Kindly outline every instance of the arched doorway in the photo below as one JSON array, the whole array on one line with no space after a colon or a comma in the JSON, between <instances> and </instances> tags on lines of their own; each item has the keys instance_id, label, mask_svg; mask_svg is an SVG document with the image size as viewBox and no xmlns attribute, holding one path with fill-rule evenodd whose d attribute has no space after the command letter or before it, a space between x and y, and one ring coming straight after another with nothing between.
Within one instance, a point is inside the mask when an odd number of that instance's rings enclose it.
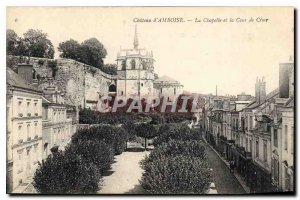
<instances>
[{"instance_id":1,"label":"arched doorway","mask_svg":"<svg viewBox=\"0 0 300 200\"><path fill-rule=\"evenodd\" d=\"M116 86L113 84L109 86L109 92L116 92Z\"/></svg>"}]
</instances>

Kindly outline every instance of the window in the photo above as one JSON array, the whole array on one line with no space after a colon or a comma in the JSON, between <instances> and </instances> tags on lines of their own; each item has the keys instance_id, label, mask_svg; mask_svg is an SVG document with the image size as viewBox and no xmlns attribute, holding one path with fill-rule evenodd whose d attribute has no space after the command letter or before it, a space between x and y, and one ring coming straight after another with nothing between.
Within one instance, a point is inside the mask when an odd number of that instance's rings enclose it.
<instances>
[{"instance_id":1,"label":"window","mask_svg":"<svg viewBox=\"0 0 300 200\"><path fill-rule=\"evenodd\" d=\"M48 143L45 143L44 146L44 152L46 152L48 147Z\"/></svg>"},{"instance_id":2,"label":"window","mask_svg":"<svg viewBox=\"0 0 300 200\"><path fill-rule=\"evenodd\" d=\"M22 101L19 101L18 104L18 114L22 113L21 109L22 107Z\"/></svg>"},{"instance_id":3,"label":"window","mask_svg":"<svg viewBox=\"0 0 300 200\"><path fill-rule=\"evenodd\" d=\"M291 187L290 180L291 182L290 178L290 175L288 173L288 167L285 166L284 168L285 170L284 169L285 173L285 191L291 191Z\"/></svg>"},{"instance_id":4,"label":"window","mask_svg":"<svg viewBox=\"0 0 300 200\"><path fill-rule=\"evenodd\" d=\"M160 92L162 95L162 89L161 87Z\"/></svg>"},{"instance_id":5,"label":"window","mask_svg":"<svg viewBox=\"0 0 300 200\"><path fill-rule=\"evenodd\" d=\"M276 129L274 129L273 134L273 145L276 147L278 147L278 130Z\"/></svg>"},{"instance_id":6,"label":"window","mask_svg":"<svg viewBox=\"0 0 300 200\"><path fill-rule=\"evenodd\" d=\"M54 144L57 144L57 138L56 129L54 129L53 132L53 138Z\"/></svg>"},{"instance_id":7,"label":"window","mask_svg":"<svg viewBox=\"0 0 300 200\"><path fill-rule=\"evenodd\" d=\"M27 127L27 138L31 137L30 136L30 124L28 124Z\"/></svg>"},{"instance_id":8,"label":"window","mask_svg":"<svg viewBox=\"0 0 300 200\"><path fill-rule=\"evenodd\" d=\"M249 152L252 152L252 140L250 138L249 143Z\"/></svg>"},{"instance_id":9,"label":"window","mask_svg":"<svg viewBox=\"0 0 300 200\"><path fill-rule=\"evenodd\" d=\"M291 130L291 152L293 155L294 149L294 128L292 125Z\"/></svg>"},{"instance_id":10,"label":"window","mask_svg":"<svg viewBox=\"0 0 300 200\"><path fill-rule=\"evenodd\" d=\"M256 142L256 156L258 159L259 155L259 139L257 137Z\"/></svg>"},{"instance_id":11,"label":"window","mask_svg":"<svg viewBox=\"0 0 300 200\"><path fill-rule=\"evenodd\" d=\"M148 69L147 68L147 62L143 60L141 64L142 64L143 71L144 70Z\"/></svg>"},{"instance_id":12,"label":"window","mask_svg":"<svg viewBox=\"0 0 300 200\"><path fill-rule=\"evenodd\" d=\"M285 125L284 132L284 149L287 150L288 150L288 127L289 126Z\"/></svg>"},{"instance_id":13,"label":"window","mask_svg":"<svg viewBox=\"0 0 300 200\"><path fill-rule=\"evenodd\" d=\"M37 123L33 124L35 125L34 128L34 134L36 137L37 133Z\"/></svg>"},{"instance_id":14,"label":"window","mask_svg":"<svg viewBox=\"0 0 300 200\"><path fill-rule=\"evenodd\" d=\"M278 184L279 182L279 161L277 159L273 158L272 159L272 177L274 181Z\"/></svg>"},{"instance_id":15,"label":"window","mask_svg":"<svg viewBox=\"0 0 300 200\"><path fill-rule=\"evenodd\" d=\"M250 123L249 128L252 129L253 127L253 116L250 116Z\"/></svg>"},{"instance_id":16,"label":"window","mask_svg":"<svg viewBox=\"0 0 300 200\"><path fill-rule=\"evenodd\" d=\"M136 68L136 64L135 60L131 60L131 69L135 69Z\"/></svg>"},{"instance_id":17,"label":"window","mask_svg":"<svg viewBox=\"0 0 300 200\"><path fill-rule=\"evenodd\" d=\"M59 128L58 133L58 143L61 143L61 132Z\"/></svg>"},{"instance_id":18,"label":"window","mask_svg":"<svg viewBox=\"0 0 300 200\"><path fill-rule=\"evenodd\" d=\"M21 135L22 137L21 133L22 129L22 125L21 125L19 126L18 127L18 139L21 139Z\"/></svg>"},{"instance_id":19,"label":"window","mask_svg":"<svg viewBox=\"0 0 300 200\"><path fill-rule=\"evenodd\" d=\"M23 171L23 165L22 161L23 163L22 155L23 151L20 151L19 154L19 161L20 165L19 163L20 169L19 171Z\"/></svg>"},{"instance_id":20,"label":"window","mask_svg":"<svg viewBox=\"0 0 300 200\"><path fill-rule=\"evenodd\" d=\"M141 83L141 86L143 86L143 83Z\"/></svg>"},{"instance_id":21,"label":"window","mask_svg":"<svg viewBox=\"0 0 300 200\"><path fill-rule=\"evenodd\" d=\"M174 88L174 95L176 95L176 88Z\"/></svg>"},{"instance_id":22,"label":"window","mask_svg":"<svg viewBox=\"0 0 300 200\"><path fill-rule=\"evenodd\" d=\"M125 70L126 68L126 61L124 60L122 60L122 70Z\"/></svg>"},{"instance_id":23,"label":"window","mask_svg":"<svg viewBox=\"0 0 300 200\"><path fill-rule=\"evenodd\" d=\"M263 158L266 163L267 161L267 140L263 140Z\"/></svg>"},{"instance_id":24,"label":"window","mask_svg":"<svg viewBox=\"0 0 300 200\"><path fill-rule=\"evenodd\" d=\"M30 113L30 102L27 102L27 113Z\"/></svg>"},{"instance_id":25,"label":"window","mask_svg":"<svg viewBox=\"0 0 300 200\"><path fill-rule=\"evenodd\" d=\"M53 122L56 122L56 112L54 112L53 115Z\"/></svg>"}]
</instances>

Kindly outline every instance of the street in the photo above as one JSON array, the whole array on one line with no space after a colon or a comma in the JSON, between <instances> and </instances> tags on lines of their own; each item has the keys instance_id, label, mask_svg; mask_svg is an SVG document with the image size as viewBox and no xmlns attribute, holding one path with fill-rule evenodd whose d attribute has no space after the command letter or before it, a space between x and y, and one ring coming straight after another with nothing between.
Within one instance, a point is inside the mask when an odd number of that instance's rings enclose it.
<instances>
[{"instance_id":1,"label":"street","mask_svg":"<svg viewBox=\"0 0 300 200\"><path fill-rule=\"evenodd\" d=\"M210 166L213 170L213 174L214 182L215 183L218 194L242 194L246 193L245 191L236 178L230 171L226 164L225 164L211 147L206 143L203 143L207 146L208 161L210 165Z\"/></svg>"}]
</instances>

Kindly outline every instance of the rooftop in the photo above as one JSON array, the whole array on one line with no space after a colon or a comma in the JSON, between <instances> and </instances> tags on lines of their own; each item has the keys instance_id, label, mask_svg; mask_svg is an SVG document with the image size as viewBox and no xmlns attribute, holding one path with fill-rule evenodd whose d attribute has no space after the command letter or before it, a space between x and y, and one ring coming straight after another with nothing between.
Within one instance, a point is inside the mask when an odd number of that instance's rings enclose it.
<instances>
[{"instance_id":1,"label":"rooftop","mask_svg":"<svg viewBox=\"0 0 300 200\"><path fill-rule=\"evenodd\" d=\"M23 89L37 92L42 93L42 90L39 89L33 85L28 82L24 79L18 74L11 69L12 68L7 67L6 70L6 82L8 86L11 86Z\"/></svg>"}]
</instances>

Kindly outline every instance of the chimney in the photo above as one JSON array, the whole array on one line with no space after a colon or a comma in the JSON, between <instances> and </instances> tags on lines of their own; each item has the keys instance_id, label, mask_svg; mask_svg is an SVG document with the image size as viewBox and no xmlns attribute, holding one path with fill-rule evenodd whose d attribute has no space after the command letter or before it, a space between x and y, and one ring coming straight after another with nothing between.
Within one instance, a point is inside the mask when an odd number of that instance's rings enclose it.
<instances>
[{"instance_id":1,"label":"chimney","mask_svg":"<svg viewBox=\"0 0 300 200\"><path fill-rule=\"evenodd\" d=\"M256 100L259 104L265 101L266 97L266 83L263 76L262 79L259 79L257 76L256 80L255 89L255 96Z\"/></svg>"},{"instance_id":2,"label":"chimney","mask_svg":"<svg viewBox=\"0 0 300 200\"><path fill-rule=\"evenodd\" d=\"M282 63L280 64L279 73L279 97L282 98L288 98L295 95L293 95L294 91L294 72L293 67L294 69L294 63Z\"/></svg>"},{"instance_id":3,"label":"chimney","mask_svg":"<svg viewBox=\"0 0 300 200\"><path fill-rule=\"evenodd\" d=\"M259 87L260 81L258 77L256 78L255 89L255 96L257 103L259 100Z\"/></svg>"},{"instance_id":4,"label":"chimney","mask_svg":"<svg viewBox=\"0 0 300 200\"><path fill-rule=\"evenodd\" d=\"M29 64L18 64L18 74L24 79L31 84L33 83L33 65Z\"/></svg>"},{"instance_id":5,"label":"chimney","mask_svg":"<svg viewBox=\"0 0 300 200\"><path fill-rule=\"evenodd\" d=\"M260 93L259 97L260 95L260 103L264 102L266 99L266 83L264 79L264 78L263 76L259 86L260 87L259 91Z\"/></svg>"},{"instance_id":6,"label":"chimney","mask_svg":"<svg viewBox=\"0 0 300 200\"><path fill-rule=\"evenodd\" d=\"M55 94L56 88L53 84L53 80L52 77L48 77L47 76L48 84L44 89L44 96L52 100L51 101L51 102L55 102L56 98Z\"/></svg>"}]
</instances>

